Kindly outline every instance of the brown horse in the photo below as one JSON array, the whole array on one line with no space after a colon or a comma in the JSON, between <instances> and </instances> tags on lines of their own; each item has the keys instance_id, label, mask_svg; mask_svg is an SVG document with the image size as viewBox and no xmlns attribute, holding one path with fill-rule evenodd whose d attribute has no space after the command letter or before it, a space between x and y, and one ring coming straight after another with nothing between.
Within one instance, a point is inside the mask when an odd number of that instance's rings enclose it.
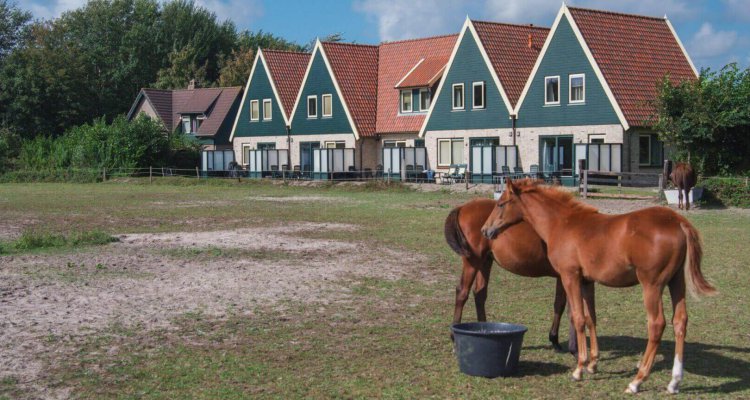
<instances>
[{"instance_id":1,"label":"brown horse","mask_svg":"<svg viewBox=\"0 0 750 400\"><path fill-rule=\"evenodd\" d=\"M583 310L591 306L581 297L581 287L595 282L614 287L627 287L641 283L643 290L643 299L648 318L648 330L649 340L635 379L628 385L626 392L636 393L641 383L648 377L666 324L663 311L662 294L665 286L669 286L674 312L673 321L676 343L672 379L667 388L670 393L677 393L682 376L684 343L687 325L687 316L685 296L686 283L694 294L712 294L716 291L705 279L701 272L702 249L698 232L685 218L668 208L654 207L619 215L602 215L594 208L574 200L571 194L528 181L517 183L508 181L506 191L482 229L486 237L491 237L523 221L527 222L547 244L549 261L560 276L569 300L572 321L577 333L579 350L577 366L573 374L573 379L580 380L583 367L587 360L584 324L588 325ZM591 329L591 362L588 369L593 373L598 355L595 329Z\"/></svg>"},{"instance_id":2,"label":"brown horse","mask_svg":"<svg viewBox=\"0 0 750 400\"><path fill-rule=\"evenodd\" d=\"M683 209L683 191L685 200L684 204L686 210L690 210L690 196L689 196L691 189L696 185L696 176L693 167L688 163L682 162L678 162L669 175L669 179L674 183L678 190L678 208Z\"/></svg>"},{"instance_id":3,"label":"brown horse","mask_svg":"<svg viewBox=\"0 0 750 400\"><path fill-rule=\"evenodd\" d=\"M548 276L557 278L553 321L548 338L556 350L562 350L559 344L559 324L566 302L566 297L559 277L548 261L544 244L528 224L521 223L512 227L502 234L489 240L479 231L495 207L495 201L488 199L475 199L453 209L446 219L444 229L446 241L454 251L462 257L463 269L456 293L453 324L461 322L463 308L468 298L471 287L474 283L474 296L478 321L486 321L485 304L487 298L489 278L493 260L497 261L501 267L515 274L530 277ZM573 353L577 351L577 347L575 335L570 335L569 350Z\"/></svg>"}]
</instances>

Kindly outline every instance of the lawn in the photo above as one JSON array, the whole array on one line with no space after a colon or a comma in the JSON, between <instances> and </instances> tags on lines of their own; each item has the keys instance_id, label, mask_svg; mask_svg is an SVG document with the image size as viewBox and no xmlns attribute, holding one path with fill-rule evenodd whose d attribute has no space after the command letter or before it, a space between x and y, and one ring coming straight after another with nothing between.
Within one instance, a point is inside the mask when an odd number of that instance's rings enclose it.
<instances>
[{"instance_id":1,"label":"lawn","mask_svg":"<svg viewBox=\"0 0 750 400\"><path fill-rule=\"evenodd\" d=\"M616 289L597 286L598 329L602 351L598 373L575 383L569 377L575 362L570 355L553 352L546 337L551 320L554 280L520 278L495 268L489 288L488 319L528 325L518 376L490 380L465 376L458 371L448 334L460 261L444 243L442 225L448 210L473 196L442 191L424 192L395 187L387 188L340 186L308 187L243 183L187 183L179 181L151 185L140 181L124 183L0 185L0 242L13 243L26 231L60 236L102 231L110 235L225 230L304 223L336 223L357 226L354 230L307 230L293 234L300 238L354 243L365 256L375 259L393 249L408 269L397 277L342 276L317 302L287 299L228 309L220 318L210 312L186 312L172 319L169 328L150 328L121 321L95 331L73 337L48 336L49 348L69 350L40 352L38 379L30 384L25 376L0 376L0 398L32 397L41 393L64 393L76 398L451 398L576 398L619 397L633 375L647 335L640 288ZM742 210L698 210L687 215L704 237L704 274L721 291L717 297L688 300L689 322L682 396L750 398L750 303L747 294L750 289L750 213ZM153 254L170 262L187 259L210 266L245 258L260 263L295 263L293 254L248 250L222 250L201 243L183 248L161 250ZM641 399L663 396L670 377L674 335L668 325L651 378L642 387ZM77 254L106 253L109 244L84 244L32 250L44 257L73 257ZM15 249L12 255L0 256L0 274L16 273L24 253ZM90 264L55 285L79 285L79 275L103 273ZM463 314L468 321L475 317L471 300ZM111 266L105 279L122 279ZM340 291L346 298L335 301L325 300ZM0 294L14 289L0 285ZM288 196L296 201L275 201ZM665 310L671 308L665 293Z\"/></svg>"}]
</instances>

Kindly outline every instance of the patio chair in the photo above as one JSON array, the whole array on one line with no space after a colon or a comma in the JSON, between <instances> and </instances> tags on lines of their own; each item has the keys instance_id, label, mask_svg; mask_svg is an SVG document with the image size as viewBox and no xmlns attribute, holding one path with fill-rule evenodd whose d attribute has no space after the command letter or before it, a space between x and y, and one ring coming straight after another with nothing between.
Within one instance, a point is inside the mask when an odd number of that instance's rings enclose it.
<instances>
[{"instance_id":1,"label":"patio chair","mask_svg":"<svg viewBox=\"0 0 750 400\"><path fill-rule=\"evenodd\" d=\"M517 166L515 166L513 170L514 174L513 175L513 179L519 179L524 177L523 169L521 167Z\"/></svg>"},{"instance_id":2,"label":"patio chair","mask_svg":"<svg viewBox=\"0 0 750 400\"><path fill-rule=\"evenodd\" d=\"M538 179L539 177L539 167L537 164L533 164L531 165L530 166L530 170L528 176L533 179Z\"/></svg>"},{"instance_id":3,"label":"patio chair","mask_svg":"<svg viewBox=\"0 0 750 400\"><path fill-rule=\"evenodd\" d=\"M270 176L274 179L278 178L280 176L279 169L278 165L271 165L270 168L271 172Z\"/></svg>"},{"instance_id":4,"label":"patio chair","mask_svg":"<svg viewBox=\"0 0 750 400\"><path fill-rule=\"evenodd\" d=\"M415 178L415 169L414 165L410 164L409 164L405 166L405 179L407 182L410 181Z\"/></svg>"},{"instance_id":5,"label":"patio chair","mask_svg":"<svg viewBox=\"0 0 750 400\"><path fill-rule=\"evenodd\" d=\"M287 164L282 164L281 169L282 172L281 175L282 178L288 178L292 175L290 175L289 165Z\"/></svg>"},{"instance_id":6,"label":"patio chair","mask_svg":"<svg viewBox=\"0 0 750 400\"><path fill-rule=\"evenodd\" d=\"M416 165L415 168L415 177L418 181L422 182L427 179L426 178L426 174L425 169L423 165Z\"/></svg>"},{"instance_id":7,"label":"patio chair","mask_svg":"<svg viewBox=\"0 0 750 400\"><path fill-rule=\"evenodd\" d=\"M466 164L458 164L457 163L455 172L451 176L451 180L454 182L462 182L464 179L465 181L466 169L467 168Z\"/></svg>"},{"instance_id":8,"label":"patio chair","mask_svg":"<svg viewBox=\"0 0 750 400\"><path fill-rule=\"evenodd\" d=\"M385 177L384 176L384 168L382 164L378 164L376 167L376 172L375 177L376 179Z\"/></svg>"},{"instance_id":9,"label":"patio chair","mask_svg":"<svg viewBox=\"0 0 750 400\"><path fill-rule=\"evenodd\" d=\"M301 170L300 165L295 165L293 166L292 177L294 179L300 179L301 177Z\"/></svg>"}]
</instances>

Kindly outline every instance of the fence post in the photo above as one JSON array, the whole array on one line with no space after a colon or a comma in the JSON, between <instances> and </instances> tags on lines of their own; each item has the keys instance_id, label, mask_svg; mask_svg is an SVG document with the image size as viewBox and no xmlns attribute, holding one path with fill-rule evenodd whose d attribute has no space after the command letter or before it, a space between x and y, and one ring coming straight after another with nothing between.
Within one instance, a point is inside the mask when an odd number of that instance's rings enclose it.
<instances>
[{"instance_id":1,"label":"fence post","mask_svg":"<svg viewBox=\"0 0 750 400\"><path fill-rule=\"evenodd\" d=\"M161 167L161 176L164 177L164 167Z\"/></svg>"},{"instance_id":2,"label":"fence post","mask_svg":"<svg viewBox=\"0 0 750 400\"><path fill-rule=\"evenodd\" d=\"M200 179L199 169L196 165L195 169L196 171L196 178L199 179Z\"/></svg>"},{"instance_id":3,"label":"fence post","mask_svg":"<svg viewBox=\"0 0 750 400\"><path fill-rule=\"evenodd\" d=\"M386 179L387 182L390 183L391 175L392 168L388 168L388 173Z\"/></svg>"},{"instance_id":4,"label":"fence post","mask_svg":"<svg viewBox=\"0 0 750 400\"><path fill-rule=\"evenodd\" d=\"M660 174L659 173L658 181L659 191L660 193L664 191L665 186L664 181L665 183L665 177L664 173Z\"/></svg>"},{"instance_id":5,"label":"fence post","mask_svg":"<svg viewBox=\"0 0 750 400\"><path fill-rule=\"evenodd\" d=\"M103 176L103 181L106 181L106 167L103 167L102 178Z\"/></svg>"},{"instance_id":6,"label":"fence post","mask_svg":"<svg viewBox=\"0 0 750 400\"><path fill-rule=\"evenodd\" d=\"M584 198L587 198L588 196L589 176L589 171L587 168L584 172Z\"/></svg>"},{"instance_id":7,"label":"fence post","mask_svg":"<svg viewBox=\"0 0 750 400\"><path fill-rule=\"evenodd\" d=\"M469 182L470 172L468 168L467 168L465 172L465 177L464 175L465 183L465 189L468 190L469 188Z\"/></svg>"},{"instance_id":8,"label":"fence post","mask_svg":"<svg viewBox=\"0 0 750 400\"><path fill-rule=\"evenodd\" d=\"M671 161L669 160L664 160L664 162L662 174L663 176L660 185L660 190L661 190L665 189L669 178L669 171L671 163Z\"/></svg>"},{"instance_id":9,"label":"fence post","mask_svg":"<svg viewBox=\"0 0 750 400\"><path fill-rule=\"evenodd\" d=\"M152 180L153 174L153 170L151 165L149 168L149 183L152 183L153 179Z\"/></svg>"}]
</instances>

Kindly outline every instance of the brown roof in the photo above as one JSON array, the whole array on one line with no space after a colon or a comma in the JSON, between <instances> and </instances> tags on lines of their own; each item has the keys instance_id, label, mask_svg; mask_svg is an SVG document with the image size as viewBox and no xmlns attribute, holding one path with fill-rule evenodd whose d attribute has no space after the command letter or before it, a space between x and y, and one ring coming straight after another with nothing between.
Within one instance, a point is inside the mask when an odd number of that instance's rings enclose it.
<instances>
[{"instance_id":1,"label":"brown roof","mask_svg":"<svg viewBox=\"0 0 750 400\"><path fill-rule=\"evenodd\" d=\"M358 131L361 136L374 136L376 121L377 74L378 68L378 46L330 42L323 42L322 45L348 108Z\"/></svg>"},{"instance_id":2,"label":"brown roof","mask_svg":"<svg viewBox=\"0 0 750 400\"><path fill-rule=\"evenodd\" d=\"M399 87L412 84L416 87L432 86L435 82L430 79L440 79L442 71L449 59L458 35L454 34L444 36L384 43L380 45L380 54L378 68L378 88L376 133L395 133L418 132L427 114L417 113L410 115L399 116L399 91L394 87L403 79Z\"/></svg>"},{"instance_id":3,"label":"brown roof","mask_svg":"<svg viewBox=\"0 0 750 400\"><path fill-rule=\"evenodd\" d=\"M295 52L274 50L262 50L265 59L271 76L278 92L284 110L288 117L290 117L299 90L311 55L310 53Z\"/></svg>"},{"instance_id":4,"label":"brown roof","mask_svg":"<svg viewBox=\"0 0 750 400\"><path fill-rule=\"evenodd\" d=\"M543 27L537 27L530 25L522 25L477 21L471 21L474 26L491 63L509 99L511 107L515 107L547 37L550 29ZM528 42L531 35L531 43Z\"/></svg>"},{"instance_id":5,"label":"brown roof","mask_svg":"<svg viewBox=\"0 0 750 400\"><path fill-rule=\"evenodd\" d=\"M172 131L180 125L181 114L202 114L206 117L201 124L196 135L203 136L212 136L217 133L227 118L233 119L235 115L229 115L233 105L242 92L242 87L227 87L225 88L204 88L188 90L163 90L147 88L142 89L127 117L132 118L133 112L141 101L149 101L168 131Z\"/></svg>"},{"instance_id":6,"label":"brown roof","mask_svg":"<svg viewBox=\"0 0 750 400\"><path fill-rule=\"evenodd\" d=\"M569 7L568 8L624 115L630 126L644 126L654 110L650 103L655 97L657 84L667 73L674 82L689 79L696 79L696 74L676 38L665 19L626 14Z\"/></svg>"}]
</instances>

